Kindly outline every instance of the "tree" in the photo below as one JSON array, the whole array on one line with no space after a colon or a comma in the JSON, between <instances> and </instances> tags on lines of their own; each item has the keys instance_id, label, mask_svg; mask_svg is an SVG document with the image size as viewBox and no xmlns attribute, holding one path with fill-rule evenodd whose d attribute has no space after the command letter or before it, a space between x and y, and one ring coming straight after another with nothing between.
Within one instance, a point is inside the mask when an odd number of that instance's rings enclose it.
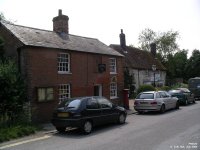
<instances>
[{"instance_id":1,"label":"tree","mask_svg":"<svg viewBox=\"0 0 200 150\"><path fill-rule=\"evenodd\" d=\"M19 114L23 112L23 105L25 101L25 88L24 83L19 73L16 65L14 61L10 60L6 60L4 63L0 63L0 113L2 118L8 118L5 120L8 120L12 122L16 121L16 119L19 119Z\"/></svg>"},{"instance_id":2,"label":"tree","mask_svg":"<svg viewBox=\"0 0 200 150\"><path fill-rule=\"evenodd\" d=\"M3 13L0 13L0 22L3 18L4 21L5 18Z\"/></svg>"},{"instance_id":3,"label":"tree","mask_svg":"<svg viewBox=\"0 0 200 150\"><path fill-rule=\"evenodd\" d=\"M186 65L185 69L186 75L186 79L188 79L194 77L200 77L200 50L195 49L194 51L193 49L192 55L189 59Z\"/></svg>"},{"instance_id":4,"label":"tree","mask_svg":"<svg viewBox=\"0 0 200 150\"><path fill-rule=\"evenodd\" d=\"M148 28L144 29L140 34L138 40L139 38L139 44L141 44L140 47L141 49L146 51L150 51L150 44L156 41L157 35L154 31Z\"/></svg>"},{"instance_id":5,"label":"tree","mask_svg":"<svg viewBox=\"0 0 200 150\"><path fill-rule=\"evenodd\" d=\"M150 29L144 29L140 34L138 40L139 38L140 48L143 50L150 51L150 44L152 43L156 43L157 51L157 55L158 59L162 62L166 62L168 58L169 55L173 55L174 53L178 51L178 45L176 41L179 36L179 33L176 31L172 31L157 33Z\"/></svg>"},{"instance_id":6,"label":"tree","mask_svg":"<svg viewBox=\"0 0 200 150\"><path fill-rule=\"evenodd\" d=\"M178 51L178 45L176 41L179 35L180 34L176 31L174 32L172 31L167 31L169 32L164 32L160 33L159 37L158 35L156 40L157 48L157 52L160 56L160 59L162 62L167 61L169 55L172 55Z\"/></svg>"},{"instance_id":7,"label":"tree","mask_svg":"<svg viewBox=\"0 0 200 150\"><path fill-rule=\"evenodd\" d=\"M185 79L186 78L185 73L186 75L185 68L185 67L187 63L187 55L188 51L183 49L183 50L180 51L176 53L175 54L173 60L174 58L174 64L175 68L174 72L175 70L175 77L177 78L181 78Z\"/></svg>"},{"instance_id":8,"label":"tree","mask_svg":"<svg viewBox=\"0 0 200 150\"><path fill-rule=\"evenodd\" d=\"M2 37L0 37L0 62L3 62L5 58L4 56L5 52L4 47L4 41Z\"/></svg>"},{"instance_id":9,"label":"tree","mask_svg":"<svg viewBox=\"0 0 200 150\"><path fill-rule=\"evenodd\" d=\"M135 89L134 82L134 76L130 74L129 69L127 68L125 68L124 73L124 87L127 89L129 89L129 95L130 93L129 97L133 97Z\"/></svg>"}]
</instances>

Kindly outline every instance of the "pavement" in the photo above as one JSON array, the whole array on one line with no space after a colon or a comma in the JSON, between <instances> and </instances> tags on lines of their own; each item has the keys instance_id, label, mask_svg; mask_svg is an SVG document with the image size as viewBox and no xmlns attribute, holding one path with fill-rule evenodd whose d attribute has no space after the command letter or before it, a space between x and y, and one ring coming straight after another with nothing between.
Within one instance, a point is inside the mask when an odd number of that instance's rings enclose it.
<instances>
[{"instance_id":1,"label":"pavement","mask_svg":"<svg viewBox=\"0 0 200 150\"><path fill-rule=\"evenodd\" d=\"M56 132L56 130L54 126L50 123L46 123L48 124L42 124L42 128L43 128L42 132L44 132L46 134ZM134 101L135 100L131 99L129 101L129 109L127 109L127 114L130 115L137 113L136 112L134 108Z\"/></svg>"}]
</instances>

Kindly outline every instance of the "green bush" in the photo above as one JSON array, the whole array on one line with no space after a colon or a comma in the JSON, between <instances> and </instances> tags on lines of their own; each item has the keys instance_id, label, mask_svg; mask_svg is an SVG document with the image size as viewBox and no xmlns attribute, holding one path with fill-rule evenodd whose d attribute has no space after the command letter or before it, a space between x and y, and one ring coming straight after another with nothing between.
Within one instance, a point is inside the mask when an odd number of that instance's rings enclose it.
<instances>
[{"instance_id":1,"label":"green bush","mask_svg":"<svg viewBox=\"0 0 200 150\"><path fill-rule=\"evenodd\" d=\"M164 87L155 88L158 90L168 91L171 90L171 87L167 86L162 86Z\"/></svg>"},{"instance_id":2,"label":"green bush","mask_svg":"<svg viewBox=\"0 0 200 150\"><path fill-rule=\"evenodd\" d=\"M138 95L140 92L151 91L155 91L155 88L151 85L142 85L138 88L137 93Z\"/></svg>"},{"instance_id":3,"label":"green bush","mask_svg":"<svg viewBox=\"0 0 200 150\"><path fill-rule=\"evenodd\" d=\"M0 143L6 141L11 140L9 139L14 139L20 137L21 137L35 133L39 128L37 126L31 125L14 125L16 126L12 125L14 126L8 127L0 128Z\"/></svg>"}]
</instances>

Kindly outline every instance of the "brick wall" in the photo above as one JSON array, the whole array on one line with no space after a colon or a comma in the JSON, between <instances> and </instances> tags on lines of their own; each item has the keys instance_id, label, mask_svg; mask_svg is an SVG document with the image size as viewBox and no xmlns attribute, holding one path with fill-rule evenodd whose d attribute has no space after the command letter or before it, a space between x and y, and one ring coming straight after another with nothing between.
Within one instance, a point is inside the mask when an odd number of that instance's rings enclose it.
<instances>
[{"instance_id":1,"label":"brick wall","mask_svg":"<svg viewBox=\"0 0 200 150\"><path fill-rule=\"evenodd\" d=\"M71 83L71 97L86 96L90 96L94 95L94 85L98 84L102 84L103 89L103 96L110 98L110 80L112 76L116 76L118 84L118 96L121 98L112 100L114 103L121 104L122 97L123 83L123 70L122 66L123 60L121 57L117 58L117 75L110 75L109 68L109 59L111 56L95 54L68 51L64 50L65 51L55 49L39 48L30 48L22 50L27 52L25 57L29 58L26 63L27 69L29 88L29 98L31 99L32 105L33 120L45 122L50 120L52 113L58 102L58 84L66 84ZM58 54L64 52L70 54L71 68L71 74L59 74L57 70L57 58ZM37 102L37 93L36 91L37 87L54 87L54 96L55 100L47 102ZM98 71L98 63L106 64L106 72L100 73Z\"/></svg>"}]
</instances>

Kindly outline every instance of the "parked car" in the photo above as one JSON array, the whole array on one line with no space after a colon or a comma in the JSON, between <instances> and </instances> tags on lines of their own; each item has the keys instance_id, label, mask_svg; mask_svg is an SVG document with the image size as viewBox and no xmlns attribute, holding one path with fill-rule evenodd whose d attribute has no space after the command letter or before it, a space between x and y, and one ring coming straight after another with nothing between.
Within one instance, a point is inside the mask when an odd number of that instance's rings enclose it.
<instances>
[{"instance_id":1,"label":"parked car","mask_svg":"<svg viewBox=\"0 0 200 150\"><path fill-rule=\"evenodd\" d=\"M120 124L124 124L126 120L127 113L124 107L117 106L112 103L107 99L105 97L97 96L91 96L89 97L80 97L67 99L61 102L58 106L53 115L52 122L52 123L59 132L62 132L66 130L66 127L76 127L82 129L83 132L87 134L91 133L92 130L94 126L100 125L113 122L116 122Z\"/></svg>"},{"instance_id":2,"label":"parked car","mask_svg":"<svg viewBox=\"0 0 200 150\"><path fill-rule=\"evenodd\" d=\"M190 78L188 81L188 87L190 91L194 94L194 98L197 100L200 100L200 77L196 77L194 78Z\"/></svg>"},{"instance_id":3,"label":"parked car","mask_svg":"<svg viewBox=\"0 0 200 150\"><path fill-rule=\"evenodd\" d=\"M176 97L179 99L180 104L187 105L189 104L187 103L195 103L194 93L193 95L190 91L191 90L189 90L186 88L178 88L174 90L170 90L169 93L171 96Z\"/></svg>"},{"instance_id":4,"label":"parked car","mask_svg":"<svg viewBox=\"0 0 200 150\"><path fill-rule=\"evenodd\" d=\"M165 91L149 91L147 92L142 92L138 94L135 100L134 105L135 110L139 113L151 111L158 111L162 113L166 112L164 111L166 110L174 108L179 109L179 102L178 98L174 97L173 97L170 95Z\"/></svg>"}]
</instances>

